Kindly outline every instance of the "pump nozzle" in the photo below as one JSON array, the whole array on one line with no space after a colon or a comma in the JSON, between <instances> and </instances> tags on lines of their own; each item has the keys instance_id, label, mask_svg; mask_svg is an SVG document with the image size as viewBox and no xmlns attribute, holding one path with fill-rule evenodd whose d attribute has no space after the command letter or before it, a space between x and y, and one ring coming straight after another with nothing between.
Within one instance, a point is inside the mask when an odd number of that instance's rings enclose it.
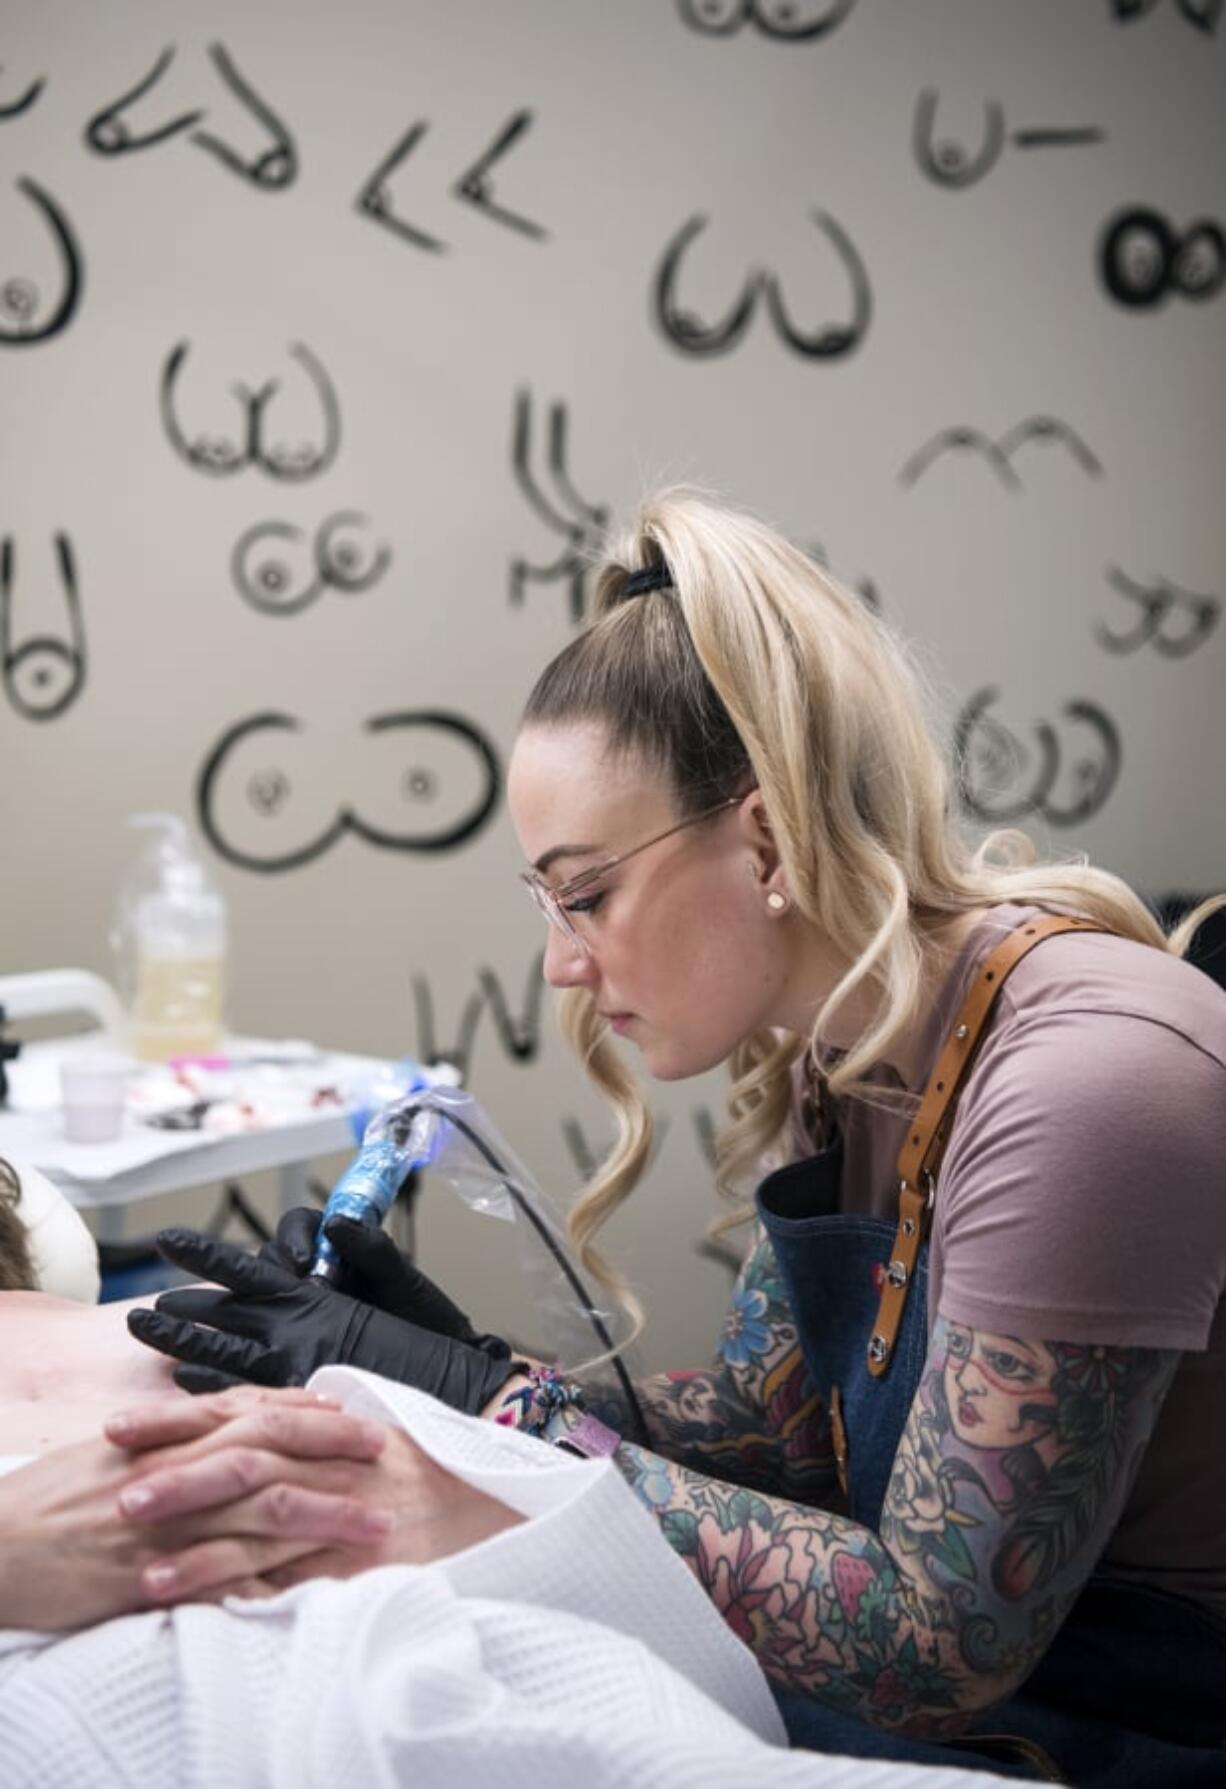
<instances>
[{"instance_id":1,"label":"pump nozzle","mask_svg":"<svg viewBox=\"0 0 1226 1789\"><path fill-rule=\"evenodd\" d=\"M184 821L175 812L155 810L132 814L128 818L128 826L139 829L162 828L175 833L175 843L185 848L191 847L188 830Z\"/></svg>"}]
</instances>

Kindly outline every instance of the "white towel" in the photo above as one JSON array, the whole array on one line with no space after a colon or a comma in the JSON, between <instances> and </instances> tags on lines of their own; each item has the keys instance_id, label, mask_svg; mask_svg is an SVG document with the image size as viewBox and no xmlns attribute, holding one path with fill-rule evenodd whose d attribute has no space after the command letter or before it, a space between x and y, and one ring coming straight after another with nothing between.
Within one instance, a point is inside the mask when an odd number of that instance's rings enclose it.
<instances>
[{"instance_id":1,"label":"white towel","mask_svg":"<svg viewBox=\"0 0 1226 1789\"><path fill-rule=\"evenodd\" d=\"M319 1580L267 1601L192 1606L128 1616L70 1636L0 1634L0 1786L4 1789L164 1789L378 1789L724 1789L768 1781L774 1789L974 1789L999 1778L787 1753L777 1712L755 1659L730 1632L611 1466L560 1454L505 1429L456 1414L423 1395L351 1369L328 1368L312 1380L356 1410L398 1422L441 1464L517 1509L530 1520L444 1562L382 1568L343 1582Z\"/></svg>"}]
</instances>

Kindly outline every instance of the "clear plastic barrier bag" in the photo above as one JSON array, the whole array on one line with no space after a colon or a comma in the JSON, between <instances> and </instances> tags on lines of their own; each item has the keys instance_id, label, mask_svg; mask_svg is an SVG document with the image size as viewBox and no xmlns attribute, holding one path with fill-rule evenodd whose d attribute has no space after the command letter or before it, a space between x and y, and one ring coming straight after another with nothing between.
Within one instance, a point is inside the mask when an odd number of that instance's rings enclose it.
<instances>
[{"instance_id":1,"label":"clear plastic barrier bag","mask_svg":"<svg viewBox=\"0 0 1226 1789\"><path fill-rule=\"evenodd\" d=\"M554 1205L475 1099L459 1088L436 1085L414 1089L388 1105L373 1118L366 1134L398 1131L411 1147L416 1160L478 1215L496 1218L515 1227L517 1261L550 1349L560 1363L573 1368L596 1362L584 1375L585 1383L596 1391L606 1386L635 1412L638 1406L630 1384L637 1371L632 1351L607 1359L629 1333L629 1317L591 1279L579 1262Z\"/></svg>"}]
</instances>

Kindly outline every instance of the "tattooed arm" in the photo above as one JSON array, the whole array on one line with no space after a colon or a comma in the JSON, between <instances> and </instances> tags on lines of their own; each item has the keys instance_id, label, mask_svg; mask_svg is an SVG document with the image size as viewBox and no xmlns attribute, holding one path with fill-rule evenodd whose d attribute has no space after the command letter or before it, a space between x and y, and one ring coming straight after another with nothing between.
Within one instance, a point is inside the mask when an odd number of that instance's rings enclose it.
<instances>
[{"instance_id":1,"label":"tattooed arm","mask_svg":"<svg viewBox=\"0 0 1226 1789\"><path fill-rule=\"evenodd\" d=\"M1036 1664L1084 1584L1116 1524L1179 1357L1176 1352L1031 1341L985 1333L940 1318L889 1482L879 1535L836 1514L726 1484L627 1444L617 1450L620 1469L718 1608L773 1679L877 1725L935 1738L957 1732L970 1714L1006 1697Z\"/></svg>"},{"instance_id":2,"label":"tattooed arm","mask_svg":"<svg viewBox=\"0 0 1226 1789\"><path fill-rule=\"evenodd\" d=\"M652 1445L665 1460L745 1486L768 1487L802 1503L832 1502L838 1499L826 1412L808 1377L769 1239L759 1224L753 1244L736 1281L716 1361L709 1369L661 1373L636 1382L636 1391ZM627 1408L602 1388L599 1400L592 1399L591 1408L621 1431L636 1429Z\"/></svg>"}]
</instances>

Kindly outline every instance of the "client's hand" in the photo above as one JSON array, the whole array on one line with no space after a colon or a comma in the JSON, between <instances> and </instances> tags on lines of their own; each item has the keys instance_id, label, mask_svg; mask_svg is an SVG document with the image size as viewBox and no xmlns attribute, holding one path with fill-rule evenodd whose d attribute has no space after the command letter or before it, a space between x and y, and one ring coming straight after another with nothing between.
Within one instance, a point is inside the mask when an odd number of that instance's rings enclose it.
<instances>
[{"instance_id":1,"label":"client's hand","mask_svg":"<svg viewBox=\"0 0 1226 1789\"><path fill-rule=\"evenodd\" d=\"M511 1351L505 1339L477 1332L466 1314L397 1247L384 1229L344 1217L333 1217L324 1232L344 1265L338 1288L359 1301L481 1350L496 1359L508 1359ZM285 1213L278 1224L274 1240L261 1248L260 1257L272 1260L300 1278L308 1273L314 1257L323 1214L308 1207L297 1207Z\"/></svg>"},{"instance_id":2,"label":"client's hand","mask_svg":"<svg viewBox=\"0 0 1226 1789\"><path fill-rule=\"evenodd\" d=\"M228 1393L230 1416L224 1429L212 1421L190 1449L171 1447L135 1458L124 1449L128 1433L148 1432L161 1419L166 1443L182 1438L186 1426L177 1412L198 1410L200 1401L158 1401L132 1417L137 1430L110 1427L111 1441L88 1441L61 1448L0 1478L0 1626L49 1630L75 1628L137 1609L167 1594L154 1575L163 1554L186 1554L191 1560L190 1594L198 1598L270 1593L258 1575L291 1567L340 1545L354 1570L390 1532L390 1517L371 1496L355 1496L353 1487L378 1459L385 1445L384 1428L344 1414L333 1402L302 1391L260 1392ZM167 1520L140 1508L140 1496L156 1470L165 1477L223 1448L231 1476L214 1478L211 1495L197 1499L189 1516ZM334 1480L353 1479L342 1488L263 1495L261 1488L321 1466L332 1467Z\"/></svg>"},{"instance_id":3,"label":"client's hand","mask_svg":"<svg viewBox=\"0 0 1226 1789\"><path fill-rule=\"evenodd\" d=\"M161 1294L154 1309L130 1311L127 1325L136 1338L184 1363L175 1372L176 1382L189 1391L213 1390L241 1379L267 1385L303 1384L318 1366L334 1363L356 1365L425 1391L457 1409L478 1414L522 1364L362 1303L316 1279L299 1279L272 1260L255 1258L239 1247L181 1228L159 1232L158 1249L171 1262L228 1290L193 1287Z\"/></svg>"},{"instance_id":4,"label":"client's hand","mask_svg":"<svg viewBox=\"0 0 1226 1789\"><path fill-rule=\"evenodd\" d=\"M242 1418L229 1415L228 1399L253 1394L247 1388L209 1398L144 1405L124 1418L123 1438L128 1449L148 1449L141 1505L129 1517L163 1536L188 1523L196 1534L216 1531L216 1536L159 1559L155 1595L167 1602L196 1599L215 1577L217 1556L245 1527L275 1515L275 1531L288 1550L284 1561L266 1564L258 1591L264 1595L316 1576L347 1577L381 1563L425 1563L451 1555L523 1520L517 1513L443 1469L398 1428L382 1428L384 1445L375 1459L309 1458L265 1434L255 1449L246 1443ZM359 1552L351 1545L336 1516L351 1507L382 1523ZM341 1544L320 1547L326 1538Z\"/></svg>"}]
</instances>

